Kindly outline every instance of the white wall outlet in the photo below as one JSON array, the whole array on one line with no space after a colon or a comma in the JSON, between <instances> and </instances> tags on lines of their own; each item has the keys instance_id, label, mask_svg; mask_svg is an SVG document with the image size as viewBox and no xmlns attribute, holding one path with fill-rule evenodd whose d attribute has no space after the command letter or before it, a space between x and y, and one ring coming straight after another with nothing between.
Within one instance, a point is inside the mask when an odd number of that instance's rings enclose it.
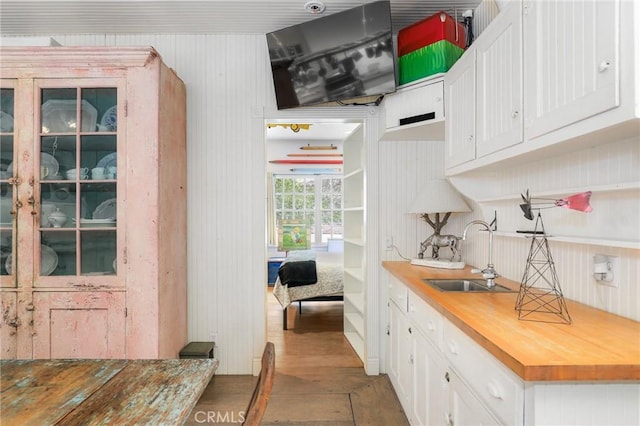
<instances>
[{"instance_id":1,"label":"white wall outlet","mask_svg":"<svg viewBox=\"0 0 640 426\"><path fill-rule=\"evenodd\" d=\"M385 244L386 250L392 250L393 248L393 236L387 236L385 242Z\"/></svg>"},{"instance_id":2,"label":"white wall outlet","mask_svg":"<svg viewBox=\"0 0 640 426\"><path fill-rule=\"evenodd\" d=\"M593 257L593 275L596 283L611 287L618 287L619 273L620 275L619 261L618 257L600 254L595 254Z\"/></svg>"},{"instance_id":3,"label":"white wall outlet","mask_svg":"<svg viewBox=\"0 0 640 426\"><path fill-rule=\"evenodd\" d=\"M210 333L210 341L214 343L215 346L218 346L218 340L217 333Z\"/></svg>"}]
</instances>

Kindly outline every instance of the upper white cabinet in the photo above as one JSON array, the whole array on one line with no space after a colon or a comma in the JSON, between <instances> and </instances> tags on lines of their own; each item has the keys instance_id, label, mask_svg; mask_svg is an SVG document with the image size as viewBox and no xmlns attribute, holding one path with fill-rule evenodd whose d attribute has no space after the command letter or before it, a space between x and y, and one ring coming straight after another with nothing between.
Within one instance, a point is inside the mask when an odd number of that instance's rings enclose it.
<instances>
[{"instance_id":1,"label":"upper white cabinet","mask_svg":"<svg viewBox=\"0 0 640 426\"><path fill-rule=\"evenodd\" d=\"M476 109L477 113L476 146L477 157L481 157L519 143L523 142L523 91L522 48L522 15L519 1L504 11L502 18L486 29L483 37L476 42L476 72L477 84Z\"/></svg>"},{"instance_id":2,"label":"upper white cabinet","mask_svg":"<svg viewBox=\"0 0 640 426\"><path fill-rule=\"evenodd\" d=\"M476 97L476 49L472 47L457 61L447 74L445 79L446 95L446 114L448 118L446 124L445 167L452 167L475 159L476 155L475 145L476 125L475 107Z\"/></svg>"},{"instance_id":3,"label":"upper white cabinet","mask_svg":"<svg viewBox=\"0 0 640 426\"><path fill-rule=\"evenodd\" d=\"M640 16L639 7L629 0L591 1L546 0L542 1L512 1L488 27L445 77L447 129L445 166L447 175L451 176L482 168L493 167L506 162L536 160L590 146L638 136L639 98L637 65L639 40L633 24ZM470 78L474 72L474 95L469 81L463 86L463 78Z\"/></svg>"},{"instance_id":4,"label":"upper white cabinet","mask_svg":"<svg viewBox=\"0 0 640 426\"><path fill-rule=\"evenodd\" d=\"M525 90L527 102L526 137L532 139L621 105L619 94L620 70L618 34L620 29L618 1L546 0L542 1L527 1L524 5L524 50L526 54L525 79Z\"/></svg>"},{"instance_id":5,"label":"upper white cabinet","mask_svg":"<svg viewBox=\"0 0 640 426\"><path fill-rule=\"evenodd\" d=\"M444 84L442 74L421 81L398 89L395 93L386 95L383 104L386 116L386 128L381 140L444 140Z\"/></svg>"},{"instance_id":6,"label":"upper white cabinet","mask_svg":"<svg viewBox=\"0 0 640 426\"><path fill-rule=\"evenodd\" d=\"M447 118L446 137L447 144L445 158L446 167L451 168L495 152L523 141L522 51L520 47L522 42L521 7L520 2L513 2L490 25L445 76L446 98L446 114Z\"/></svg>"}]
</instances>

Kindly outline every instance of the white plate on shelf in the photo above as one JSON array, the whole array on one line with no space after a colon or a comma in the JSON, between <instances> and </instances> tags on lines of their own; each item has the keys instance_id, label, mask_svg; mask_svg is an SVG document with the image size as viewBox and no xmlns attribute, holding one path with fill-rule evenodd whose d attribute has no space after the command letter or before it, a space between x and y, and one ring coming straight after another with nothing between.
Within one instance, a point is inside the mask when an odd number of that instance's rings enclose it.
<instances>
[{"instance_id":1,"label":"white plate on shelf","mask_svg":"<svg viewBox=\"0 0 640 426\"><path fill-rule=\"evenodd\" d=\"M43 104L41 109L42 113L42 133L69 132L75 132L77 127L76 118L76 100L48 100ZM86 132L95 131L97 120L97 109L86 100L81 100L82 116L82 124L81 131Z\"/></svg>"},{"instance_id":2,"label":"white plate on shelf","mask_svg":"<svg viewBox=\"0 0 640 426\"><path fill-rule=\"evenodd\" d=\"M117 154L118 153L114 152L104 156L102 159L100 159L96 166L100 168L105 167L117 166Z\"/></svg>"},{"instance_id":3,"label":"white plate on shelf","mask_svg":"<svg viewBox=\"0 0 640 426\"><path fill-rule=\"evenodd\" d=\"M51 247L41 244L41 270L40 272L41 276L47 276L51 274L56 268L58 264L58 255ZM5 267L8 273L8 274L12 274L12 268L11 264L12 260L12 255L10 254L7 258L5 263Z\"/></svg>"},{"instance_id":4,"label":"white plate on shelf","mask_svg":"<svg viewBox=\"0 0 640 426\"><path fill-rule=\"evenodd\" d=\"M98 205L94 211L92 215L92 219L113 219L115 222L116 214L116 204L117 202L115 198L104 201L99 205Z\"/></svg>"},{"instance_id":5,"label":"white plate on shelf","mask_svg":"<svg viewBox=\"0 0 640 426\"><path fill-rule=\"evenodd\" d=\"M40 165L47 167L48 171L48 176L57 176L59 169L59 164L57 160L51 155L42 151L41 154ZM13 173L13 163L11 162L7 167L7 172L12 175Z\"/></svg>"},{"instance_id":6,"label":"white plate on shelf","mask_svg":"<svg viewBox=\"0 0 640 426\"><path fill-rule=\"evenodd\" d=\"M80 218L80 227L111 227L115 226L116 220L115 218L101 219L94 219ZM75 222L75 219L72 220Z\"/></svg>"},{"instance_id":7,"label":"white plate on shelf","mask_svg":"<svg viewBox=\"0 0 640 426\"><path fill-rule=\"evenodd\" d=\"M104 127L106 131L117 131L117 106L115 105L108 109L103 115L101 119L101 126L105 126Z\"/></svg>"}]
</instances>

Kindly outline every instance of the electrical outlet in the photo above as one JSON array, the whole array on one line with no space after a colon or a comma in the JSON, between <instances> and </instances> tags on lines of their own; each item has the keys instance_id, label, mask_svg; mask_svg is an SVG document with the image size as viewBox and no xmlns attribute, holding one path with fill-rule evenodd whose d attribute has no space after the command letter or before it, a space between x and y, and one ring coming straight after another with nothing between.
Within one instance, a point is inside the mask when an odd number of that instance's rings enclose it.
<instances>
[{"instance_id":1,"label":"electrical outlet","mask_svg":"<svg viewBox=\"0 0 640 426\"><path fill-rule=\"evenodd\" d=\"M392 250L393 248L393 236L388 236L387 238L386 236L385 246L387 250Z\"/></svg>"},{"instance_id":2,"label":"electrical outlet","mask_svg":"<svg viewBox=\"0 0 640 426\"><path fill-rule=\"evenodd\" d=\"M215 346L217 346L217 333L211 333L210 336L210 341L214 343Z\"/></svg>"}]
</instances>

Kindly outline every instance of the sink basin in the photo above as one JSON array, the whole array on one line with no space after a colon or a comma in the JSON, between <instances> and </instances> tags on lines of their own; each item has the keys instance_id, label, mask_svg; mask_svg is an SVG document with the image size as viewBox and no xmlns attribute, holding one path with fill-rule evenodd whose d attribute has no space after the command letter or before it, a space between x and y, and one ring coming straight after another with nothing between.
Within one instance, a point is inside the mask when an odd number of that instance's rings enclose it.
<instances>
[{"instance_id":1,"label":"sink basin","mask_svg":"<svg viewBox=\"0 0 640 426\"><path fill-rule=\"evenodd\" d=\"M501 285L497 284L492 288L487 288L485 280L463 279L423 279L424 282L440 291L447 292L511 292L515 291Z\"/></svg>"}]
</instances>

